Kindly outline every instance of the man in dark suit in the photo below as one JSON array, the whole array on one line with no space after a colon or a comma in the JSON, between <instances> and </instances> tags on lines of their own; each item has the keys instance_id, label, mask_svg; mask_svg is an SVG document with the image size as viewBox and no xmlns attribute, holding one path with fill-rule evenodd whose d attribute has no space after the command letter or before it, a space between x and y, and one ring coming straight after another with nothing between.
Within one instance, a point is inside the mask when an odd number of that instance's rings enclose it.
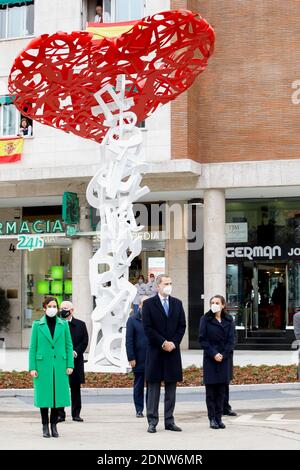
<instances>
[{"instance_id":1,"label":"man in dark suit","mask_svg":"<svg viewBox=\"0 0 300 470\"><path fill-rule=\"evenodd\" d=\"M74 366L73 374L69 378L71 393L71 410L73 421L81 422L84 420L80 417L81 405L81 391L80 387L82 383L85 383L84 368L84 358L83 354L87 348L89 339L86 324L80 320L73 317L74 309L73 304L69 301L63 301L60 308L60 316L68 321L73 344ZM58 417L58 422L65 421L65 413L64 408L59 408Z\"/></svg>"},{"instance_id":2,"label":"man in dark suit","mask_svg":"<svg viewBox=\"0 0 300 470\"><path fill-rule=\"evenodd\" d=\"M145 335L142 320L142 312L143 302L149 297L143 296L140 301L139 310L128 318L126 326L126 351L128 360L132 368L134 375L134 380L133 395L136 412L136 417L140 418L144 417L143 413L144 407L144 389L145 361L147 345L147 338Z\"/></svg>"},{"instance_id":3,"label":"man in dark suit","mask_svg":"<svg viewBox=\"0 0 300 470\"><path fill-rule=\"evenodd\" d=\"M173 414L176 400L176 383L183 380L181 356L180 351L180 344L185 332L186 326L185 315L181 300L171 297L172 287L172 283L171 279L168 275L164 274L158 276L156 280L158 293L153 297L144 301L142 317L145 334L148 339L145 367L145 379L147 383L147 406L148 432L155 433L159 418L158 411L160 394L161 382L164 381L165 389L165 406L164 413L165 429L173 431L182 431L175 423Z\"/></svg>"}]
</instances>

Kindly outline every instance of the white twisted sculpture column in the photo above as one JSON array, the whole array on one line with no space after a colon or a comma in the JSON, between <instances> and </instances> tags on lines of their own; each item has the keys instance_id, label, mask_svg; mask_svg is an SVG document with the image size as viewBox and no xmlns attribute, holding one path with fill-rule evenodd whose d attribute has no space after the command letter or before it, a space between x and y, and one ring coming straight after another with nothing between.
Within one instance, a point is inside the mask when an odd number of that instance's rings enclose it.
<instances>
[{"instance_id":1,"label":"white twisted sculpture column","mask_svg":"<svg viewBox=\"0 0 300 470\"><path fill-rule=\"evenodd\" d=\"M133 104L133 100L125 98L126 78L122 75L118 77L116 88L107 85L94 95L99 105L92 108L93 115L104 114L106 119L104 124L110 128L107 133L105 141L105 154L98 172L92 179L87 188L87 199L90 205L100 211L100 247L90 261L90 275L91 293L96 299L96 306L92 314L92 335L88 360L87 370L105 372L125 372L128 368L125 346L125 326L130 310L131 304L136 294L136 289L128 280L129 269L131 262L141 251L141 239L137 234L144 227L137 227L133 210L133 203L148 192L149 188L140 186L142 174L148 166L142 163L142 154L141 150L142 138L141 131L135 126L137 119L135 113L127 111ZM103 95L112 97L113 102L107 103L103 100Z\"/></svg>"}]
</instances>

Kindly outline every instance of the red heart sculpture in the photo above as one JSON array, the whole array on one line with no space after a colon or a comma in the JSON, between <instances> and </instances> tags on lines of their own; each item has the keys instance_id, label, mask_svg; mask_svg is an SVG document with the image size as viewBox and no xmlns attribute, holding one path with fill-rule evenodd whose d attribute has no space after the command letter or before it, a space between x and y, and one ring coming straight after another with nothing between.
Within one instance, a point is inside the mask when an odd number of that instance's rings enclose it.
<instances>
[{"instance_id":1,"label":"red heart sculpture","mask_svg":"<svg viewBox=\"0 0 300 470\"><path fill-rule=\"evenodd\" d=\"M99 105L93 95L109 82L115 87L117 75L125 74L127 82L125 96L134 100L134 104L131 109L137 116L139 123L151 114L157 107L174 99L191 86L196 76L206 68L209 57L213 51L214 35L212 27L199 15L186 10L178 10L164 12L125 24L106 24L99 27L99 39L89 32L58 32L52 35L45 34L31 41L15 60L9 78L9 91L15 97L15 106L25 115L39 122L79 136L101 142L108 128L103 124L104 115L93 116L90 108ZM114 37L104 37L109 29L119 28L126 25L127 31ZM106 96L107 103L111 101L111 96Z\"/></svg>"}]
</instances>

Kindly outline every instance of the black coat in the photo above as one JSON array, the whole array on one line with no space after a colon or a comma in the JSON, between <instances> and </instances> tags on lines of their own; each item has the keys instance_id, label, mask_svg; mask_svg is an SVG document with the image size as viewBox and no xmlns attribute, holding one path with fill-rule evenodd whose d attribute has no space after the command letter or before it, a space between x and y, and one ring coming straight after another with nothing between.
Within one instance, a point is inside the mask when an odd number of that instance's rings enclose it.
<instances>
[{"instance_id":1,"label":"black coat","mask_svg":"<svg viewBox=\"0 0 300 470\"><path fill-rule=\"evenodd\" d=\"M215 384L220 383L229 384L232 377L232 354L235 343L235 328L234 323L231 317L227 315L223 316L221 324L212 316L210 311L201 318L200 324L199 339L204 351L203 358L203 368L204 384ZM221 362L217 362L214 358L217 353L221 353L223 355L223 359Z\"/></svg>"},{"instance_id":2,"label":"black coat","mask_svg":"<svg viewBox=\"0 0 300 470\"><path fill-rule=\"evenodd\" d=\"M233 380L234 374L234 369L233 356L234 352L233 349L229 356L230 366L230 381ZM234 328L234 349L238 341L238 337L236 328L235 327L235 322L233 326Z\"/></svg>"},{"instance_id":3,"label":"black coat","mask_svg":"<svg viewBox=\"0 0 300 470\"><path fill-rule=\"evenodd\" d=\"M136 360L136 365L134 369L133 367L133 372L144 372L145 367L145 363L147 344L147 338L144 332L144 328L142 322L142 318L140 313L137 313L132 316L128 318L126 328L126 349L128 361Z\"/></svg>"},{"instance_id":4,"label":"black coat","mask_svg":"<svg viewBox=\"0 0 300 470\"><path fill-rule=\"evenodd\" d=\"M143 306L142 317L145 334L148 339L145 367L145 379L149 382L158 382L162 381L175 383L183 380L182 371L182 366L180 350L180 344L184 335L186 327L185 313L181 301L173 297L169 296L169 314L167 318L158 294L153 297L144 301ZM171 352L167 352L162 349L162 345L165 340L174 342L176 348Z\"/></svg>"},{"instance_id":5,"label":"black coat","mask_svg":"<svg viewBox=\"0 0 300 470\"><path fill-rule=\"evenodd\" d=\"M70 385L75 384L81 383L85 383L84 368L84 358L83 354L88 346L88 339L89 341L86 325L83 321L73 317L69 324L73 345L73 350L77 352L77 356L74 360L74 368L73 372L69 377Z\"/></svg>"}]
</instances>

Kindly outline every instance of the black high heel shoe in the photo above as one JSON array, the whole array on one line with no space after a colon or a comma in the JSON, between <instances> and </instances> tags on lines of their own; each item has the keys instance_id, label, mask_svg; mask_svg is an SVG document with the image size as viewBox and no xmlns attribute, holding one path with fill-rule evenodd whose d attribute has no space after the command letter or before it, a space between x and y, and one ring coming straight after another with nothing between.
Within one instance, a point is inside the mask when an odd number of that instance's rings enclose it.
<instances>
[{"instance_id":1,"label":"black high heel shoe","mask_svg":"<svg viewBox=\"0 0 300 470\"><path fill-rule=\"evenodd\" d=\"M57 431L56 423L51 423L51 431L52 437L58 438L59 436L58 432Z\"/></svg>"},{"instance_id":2,"label":"black high heel shoe","mask_svg":"<svg viewBox=\"0 0 300 470\"><path fill-rule=\"evenodd\" d=\"M43 430L43 437L48 438L50 438L49 425L47 424L43 424L42 428Z\"/></svg>"}]
</instances>

